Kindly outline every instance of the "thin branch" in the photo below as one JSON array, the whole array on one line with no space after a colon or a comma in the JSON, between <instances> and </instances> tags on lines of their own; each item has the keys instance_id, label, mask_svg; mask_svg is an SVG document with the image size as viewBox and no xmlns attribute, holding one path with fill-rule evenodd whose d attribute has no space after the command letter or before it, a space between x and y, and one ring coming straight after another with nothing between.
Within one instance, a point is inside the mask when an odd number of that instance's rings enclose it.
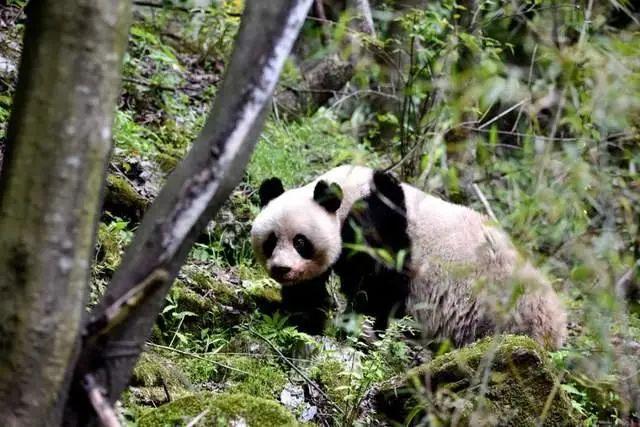
<instances>
[{"instance_id":1,"label":"thin branch","mask_svg":"<svg viewBox=\"0 0 640 427\"><path fill-rule=\"evenodd\" d=\"M247 326L246 328L249 332L262 340L270 346L281 358L283 360L299 375L311 386L323 396L331 406L332 406L342 415L344 415L344 411L334 402L332 400L326 393L301 370L293 363L268 339L252 328Z\"/></svg>"},{"instance_id":2,"label":"thin branch","mask_svg":"<svg viewBox=\"0 0 640 427\"><path fill-rule=\"evenodd\" d=\"M115 401L126 386L140 351L163 304L165 296L196 238L219 209L240 180L262 127L269 103L284 63L303 24L312 0L272 0L268 2L255 1L246 3L232 56L224 79L206 123L187 156L169 177L165 186L147 211L123 259L99 305L92 310L94 318L103 317L113 303L126 297L157 270L166 271L162 286L155 286L144 304L137 304L122 321L97 340L86 340L76 363L74 381L76 385L90 373L105 386L110 401ZM77 426L90 423L94 415L75 412ZM72 395L68 400L68 405L77 407L82 397ZM124 342L133 350L124 354L118 352ZM117 354L117 363L113 363L112 354Z\"/></svg>"},{"instance_id":3,"label":"thin branch","mask_svg":"<svg viewBox=\"0 0 640 427\"><path fill-rule=\"evenodd\" d=\"M152 347L169 351L177 353L183 355L206 361L223 368L228 370L238 372L249 376L253 375L248 372L225 364L217 361L212 360L196 353L186 351L177 349L176 348L147 342L146 345Z\"/></svg>"},{"instance_id":4,"label":"thin branch","mask_svg":"<svg viewBox=\"0 0 640 427\"><path fill-rule=\"evenodd\" d=\"M157 288L165 284L169 278L167 270L157 269L122 296L106 307L99 317L90 319L85 329L85 335L91 339L96 339L105 334L125 320L129 314L147 300Z\"/></svg>"},{"instance_id":5,"label":"thin branch","mask_svg":"<svg viewBox=\"0 0 640 427\"><path fill-rule=\"evenodd\" d=\"M160 3L149 1L145 1L135 0L132 5L138 6L164 9L173 10L189 13L196 9L192 9L176 5L167 5Z\"/></svg>"},{"instance_id":6,"label":"thin branch","mask_svg":"<svg viewBox=\"0 0 640 427\"><path fill-rule=\"evenodd\" d=\"M472 183L472 187L478 198L479 198L488 214L492 219L495 223L499 224L499 222L488 201L476 183Z\"/></svg>"},{"instance_id":7,"label":"thin branch","mask_svg":"<svg viewBox=\"0 0 640 427\"><path fill-rule=\"evenodd\" d=\"M154 89L173 92L183 92L188 93L190 97L194 98L199 100L206 101L205 97L199 94L191 94L187 92L195 92L200 91L201 88L196 88L188 86L167 86L157 83L153 82L143 79L131 77L123 77L121 81L139 85ZM215 85L220 81L218 80L211 83Z\"/></svg>"},{"instance_id":8,"label":"thin branch","mask_svg":"<svg viewBox=\"0 0 640 427\"><path fill-rule=\"evenodd\" d=\"M105 395L104 389L99 385L93 375L89 374L85 376L83 384L84 388L87 392L88 398L103 427L121 427L121 425L114 409Z\"/></svg>"},{"instance_id":9,"label":"thin branch","mask_svg":"<svg viewBox=\"0 0 640 427\"><path fill-rule=\"evenodd\" d=\"M198 422L209 412L209 409L206 409L203 411L190 421L185 427L195 427Z\"/></svg>"},{"instance_id":10,"label":"thin branch","mask_svg":"<svg viewBox=\"0 0 640 427\"><path fill-rule=\"evenodd\" d=\"M488 126L501 118L515 109L518 108L523 105L528 101L528 99L524 99L502 112L488 121L482 124L477 128L480 130L485 128Z\"/></svg>"},{"instance_id":11,"label":"thin branch","mask_svg":"<svg viewBox=\"0 0 640 427\"><path fill-rule=\"evenodd\" d=\"M584 19L580 34L579 40L578 42L578 46L581 47L586 39L586 35L588 30L589 24L591 24L591 17L593 5L593 0L589 0L587 7L584 14Z\"/></svg>"}]
</instances>

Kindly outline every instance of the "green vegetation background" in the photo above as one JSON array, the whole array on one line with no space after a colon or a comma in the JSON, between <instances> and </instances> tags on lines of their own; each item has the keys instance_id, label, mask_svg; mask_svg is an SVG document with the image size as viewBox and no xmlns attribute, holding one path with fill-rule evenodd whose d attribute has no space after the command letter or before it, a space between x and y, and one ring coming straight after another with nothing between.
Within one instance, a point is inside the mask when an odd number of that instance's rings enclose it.
<instances>
[{"instance_id":1,"label":"green vegetation background","mask_svg":"<svg viewBox=\"0 0 640 427\"><path fill-rule=\"evenodd\" d=\"M261 314L262 308L278 298L278 288L253 261L248 235L251 219L258 211L255 192L262 179L277 175L291 188L334 166L349 163L396 168L403 178L428 192L491 214L512 236L517 245L551 277L570 310L570 339L564 348L544 357L551 360L559 389L569 397L573 414L588 426L603 422L622 425L637 417L640 346L639 273L633 267L640 257L640 25L637 10L624 1L514 2L442 0L417 10L399 10L393 2L373 2L377 36L353 33L348 12L326 26L310 20L283 75L280 88L304 86L300 63L318 61L330 55L356 59L354 79L321 108L288 121L274 108L241 186L193 249L172 290L120 410L129 424L150 425L150 407L203 392L228 392L208 406L191 400L192 418L206 409L220 424L259 411L271 415L274 426L309 418L311 423L347 424L376 422L376 414L370 409L372 390L430 355L399 338L411 323L401 320L377 343L362 339L364 319L338 319L324 337L310 337L291 328L281 316ZM123 87L115 124L115 145L92 277L93 302L105 288L142 213L200 129L223 73L239 21L240 1L219 1L206 8L187 10L170 2L160 8L137 8L125 61ZM2 4L2 58L17 61L22 31L21 0ZM4 141L16 75L8 70L0 76L0 143ZM430 421L448 422L438 403L420 401L415 404L432 408ZM450 350L446 346L435 349L436 355ZM320 33L331 35L324 44ZM241 412L225 411L229 405Z\"/></svg>"}]
</instances>

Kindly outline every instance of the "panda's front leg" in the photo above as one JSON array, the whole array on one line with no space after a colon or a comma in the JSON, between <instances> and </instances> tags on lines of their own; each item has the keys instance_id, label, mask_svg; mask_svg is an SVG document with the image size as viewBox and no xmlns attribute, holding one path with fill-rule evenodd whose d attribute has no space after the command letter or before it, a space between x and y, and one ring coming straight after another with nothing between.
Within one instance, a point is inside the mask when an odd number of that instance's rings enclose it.
<instances>
[{"instance_id":1,"label":"panda's front leg","mask_svg":"<svg viewBox=\"0 0 640 427\"><path fill-rule=\"evenodd\" d=\"M341 288L347 297L350 306L355 312L375 316L374 328L381 333L386 329L390 317L402 317L405 313L405 305L409 292L409 278L406 271L410 258L410 240L407 230L407 213L403 189L398 181L390 175L383 172L375 172L373 178L373 191L365 197L355 202L342 228L343 251L335 268L341 280Z\"/></svg>"},{"instance_id":2,"label":"panda's front leg","mask_svg":"<svg viewBox=\"0 0 640 427\"><path fill-rule=\"evenodd\" d=\"M322 334L327 321L329 312L333 307L333 300L326 288L326 284L330 273L328 272L317 278L309 281L287 286L283 286L282 291L281 311L288 316L288 321L291 325L296 326L299 331L314 335Z\"/></svg>"}]
</instances>

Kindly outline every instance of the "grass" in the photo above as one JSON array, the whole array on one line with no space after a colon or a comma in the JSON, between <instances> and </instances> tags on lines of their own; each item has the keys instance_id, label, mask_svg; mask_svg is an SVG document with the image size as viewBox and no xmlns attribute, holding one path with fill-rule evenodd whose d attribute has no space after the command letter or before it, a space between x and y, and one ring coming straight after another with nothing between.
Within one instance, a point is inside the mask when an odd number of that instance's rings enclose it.
<instances>
[{"instance_id":1,"label":"grass","mask_svg":"<svg viewBox=\"0 0 640 427\"><path fill-rule=\"evenodd\" d=\"M348 163L376 166L381 163L379 156L373 153L370 148L359 142L349 134L348 128L345 129L331 112L323 109L311 117L303 118L296 122L288 123L273 119L268 122L254 153L247 171L249 184L256 188L265 179L275 176L280 178L286 187L298 186L333 167Z\"/></svg>"}]
</instances>

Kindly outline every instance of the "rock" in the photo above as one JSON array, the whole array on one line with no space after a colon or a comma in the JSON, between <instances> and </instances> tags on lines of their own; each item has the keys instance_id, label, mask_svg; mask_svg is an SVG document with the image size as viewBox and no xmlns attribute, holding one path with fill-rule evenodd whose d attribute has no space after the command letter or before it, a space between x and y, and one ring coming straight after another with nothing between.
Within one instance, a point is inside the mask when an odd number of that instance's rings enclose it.
<instances>
[{"instance_id":1,"label":"rock","mask_svg":"<svg viewBox=\"0 0 640 427\"><path fill-rule=\"evenodd\" d=\"M153 427L167 425L186 425L196 417L201 416L197 424L199 427L229 425L236 426L260 427L279 426L299 426L298 422L286 409L275 401L256 397L241 393L230 394L224 393L200 393L177 400L145 413L139 420L138 427Z\"/></svg>"},{"instance_id":2,"label":"rock","mask_svg":"<svg viewBox=\"0 0 640 427\"><path fill-rule=\"evenodd\" d=\"M572 409L571 401L561 388L545 351L528 337L508 335L495 338L486 338L470 346L440 356L428 363L411 370L405 376L393 380L380 388L375 399L377 408L390 420L402 422L412 413L412 423L419 421L427 415L433 422L458 425L545 426L567 426L580 425L579 416Z\"/></svg>"},{"instance_id":3,"label":"rock","mask_svg":"<svg viewBox=\"0 0 640 427\"><path fill-rule=\"evenodd\" d=\"M104 205L104 209L117 216L135 220L139 220L146 209L149 205L150 201L139 193L131 182L122 176L110 173L107 177L107 181Z\"/></svg>"},{"instance_id":4,"label":"rock","mask_svg":"<svg viewBox=\"0 0 640 427\"><path fill-rule=\"evenodd\" d=\"M171 400L184 396L192 391L192 386L185 373L171 360L153 352L143 352L133 372L130 389L133 399L133 403L139 406L157 406Z\"/></svg>"},{"instance_id":5,"label":"rock","mask_svg":"<svg viewBox=\"0 0 640 427\"><path fill-rule=\"evenodd\" d=\"M305 395L303 387L301 386L288 383L284 388L280 394L280 402L295 413L299 413L298 419L303 422L310 422L316 415L318 410L316 406L305 401Z\"/></svg>"},{"instance_id":6,"label":"rock","mask_svg":"<svg viewBox=\"0 0 640 427\"><path fill-rule=\"evenodd\" d=\"M330 55L305 67L301 71L303 80L298 88L286 87L275 94L274 99L283 116L294 119L303 115L310 115L326 103L351 80L354 74L354 67L349 61L345 61L334 55Z\"/></svg>"},{"instance_id":7,"label":"rock","mask_svg":"<svg viewBox=\"0 0 640 427\"><path fill-rule=\"evenodd\" d=\"M122 153L116 150L107 180L104 204L104 209L114 215L138 222L146 209L157 195L164 184L165 174L157 164L152 161L132 156L122 157Z\"/></svg>"}]
</instances>

